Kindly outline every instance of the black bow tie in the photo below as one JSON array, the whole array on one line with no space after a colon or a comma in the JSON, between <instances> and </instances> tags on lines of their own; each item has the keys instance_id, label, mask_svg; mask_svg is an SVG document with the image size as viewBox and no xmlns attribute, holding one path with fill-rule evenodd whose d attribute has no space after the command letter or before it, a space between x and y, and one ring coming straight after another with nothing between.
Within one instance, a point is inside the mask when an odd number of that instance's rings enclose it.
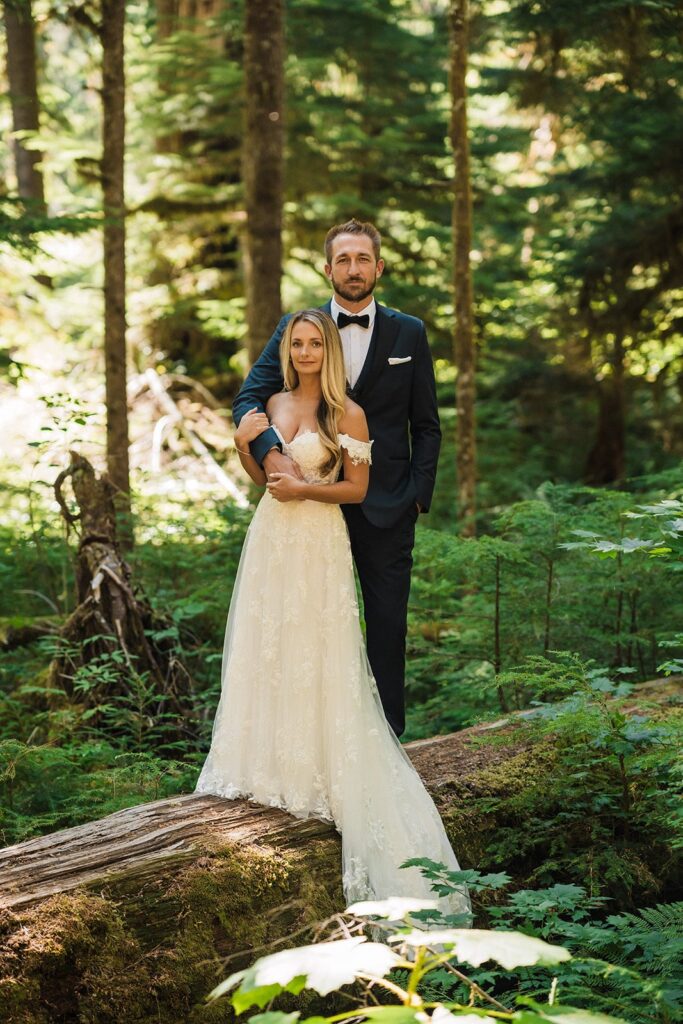
<instances>
[{"instance_id":1,"label":"black bow tie","mask_svg":"<svg viewBox=\"0 0 683 1024\"><path fill-rule=\"evenodd\" d=\"M369 314L359 315L348 315L342 312L339 312L337 320L337 325L339 329L351 324L357 324L366 329L369 327L370 318Z\"/></svg>"}]
</instances>

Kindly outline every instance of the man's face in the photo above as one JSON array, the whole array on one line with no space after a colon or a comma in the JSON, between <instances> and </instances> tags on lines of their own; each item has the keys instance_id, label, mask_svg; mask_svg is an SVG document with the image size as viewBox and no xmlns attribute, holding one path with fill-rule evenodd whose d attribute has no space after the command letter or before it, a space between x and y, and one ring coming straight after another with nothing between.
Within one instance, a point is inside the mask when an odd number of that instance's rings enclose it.
<instances>
[{"instance_id":1,"label":"man's face","mask_svg":"<svg viewBox=\"0 0 683 1024\"><path fill-rule=\"evenodd\" d=\"M371 295L378 280L384 270L384 261L375 259L372 242L368 235L340 234L332 242L331 263L325 265L325 272L335 291L340 297L352 303L359 303Z\"/></svg>"}]
</instances>

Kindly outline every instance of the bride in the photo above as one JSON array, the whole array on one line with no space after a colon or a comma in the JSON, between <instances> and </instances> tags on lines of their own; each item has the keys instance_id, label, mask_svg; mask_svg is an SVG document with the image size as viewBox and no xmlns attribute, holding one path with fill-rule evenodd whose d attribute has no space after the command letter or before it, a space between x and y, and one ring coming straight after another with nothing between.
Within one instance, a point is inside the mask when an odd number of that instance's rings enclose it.
<instances>
[{"instance_id":1,"label":"bride","mask_svg":"<svg viewBox=\"0 0 683 1024\"><path fill-rule=\"evenodd\" d=\"M372 447L364 411L347 397L342 344L336 325L324 311L309 308L292 316L280 344L285 391L270 398L264 414L253 410L243 416L234 438L242 463L254 482L267 487L248 529L234 586L225 635L221 695L214 722L211 746L195 791L231 798L247 797L262 804L280 807L301 818L312 816L333 821L342 836L342 882L347 903L396 895L435 898L429 884L417 868L398 869L410 857L428 857L458 871L458 864L433 801L386 720L363 643L348 534L340 503L361 503L367 491ZM269 481L248 450L248 443L271 425L278 431L284 450L298 465L302 478L273 473ZM465 887L439 904L446 913L471 913Z\"/></svg>"}]
</instances>

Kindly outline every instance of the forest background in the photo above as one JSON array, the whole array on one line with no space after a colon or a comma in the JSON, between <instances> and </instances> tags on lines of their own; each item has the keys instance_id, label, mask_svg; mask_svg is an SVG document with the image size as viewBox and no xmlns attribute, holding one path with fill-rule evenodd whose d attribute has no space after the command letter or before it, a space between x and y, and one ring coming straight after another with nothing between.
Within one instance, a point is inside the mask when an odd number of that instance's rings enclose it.
<instances>
[{"instance_id":1,"label":"forest background","mask_svg":"<svg viewBox=\"0 0 683 1024\"><path fill-rule=\"evenodd\" d=\"M509 871L518 886L576 885L576 902L604 899L624 911L680 899L680 766L676 761L677 697L663 682L634 718L623 712L640 682L681 672L683 494L683 263L681 13L675 3L586 0L582 5L539 0L483 0L470 6L438 0L301 0L244 6L227 0L134 2L123 4L5 1L2 62L8 73L0 105L0 327L1 531L0 834L5 844L102 816L120 807L191 789L206 752L217 698L224 621L242 540L254 499L232 448L229 406L276 313L326 301L322 246L326 228L353 215L380 227L387 266L377 299L425 320L435 362L444 439L433 509L418 529L408 648L408 740L447 732L518 709L541 709L533 728L553 728L553 770L539 793L537 763L494 786L478 809L496 807L504 822L472 868ZM106 637L65 635L63 627L79 604L75 550L79 524L66 525L53 488L73 449L101 470L129 457L132 503L127 556L135 586L151 610L146 635L184 681L183 727L151 671L131 665ZM455 245L471 228L472 342L476 356L476 459L469 465L477 496L469 522L463 516L458 448ZM125 219L103 213L115 204L116 118L123 112L123 79L112 85L117 25L125 34ZM455 85L466 75L470 180L463 224L453 118ZM259 151L252 125L274 94L276 143ZM463 11L469 31L467 66L456 66L455 34ZM264 167L266 224L247 213ZM15 53L31 103L17 104ZM117 373L128 393L124 406L108 388ZM249 10L269 14L265 23L249 26ZM272 47L265 61L249 32ZM126 382L115 353L125 341Z\"/></svg>"}]
</instances>

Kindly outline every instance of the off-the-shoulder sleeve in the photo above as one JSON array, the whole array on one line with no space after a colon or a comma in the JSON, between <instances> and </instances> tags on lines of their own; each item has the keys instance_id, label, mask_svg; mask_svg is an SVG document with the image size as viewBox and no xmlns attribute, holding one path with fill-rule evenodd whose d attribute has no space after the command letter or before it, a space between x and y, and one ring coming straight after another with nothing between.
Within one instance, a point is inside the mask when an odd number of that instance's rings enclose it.
<instances>
[{"instance_id":1,"label":"off-the-shoulder sleeve","mask_svg":"<svg viewBox=\"0 0 683 1024\"><path fill-rule=\"evenodd\" d=\"M353 464L356 465L362 463L372 464L371 449L373 441L364 441L356 439L345 433L338 433L339 444L347 450Z\"/></svg>"}]
</instances>

